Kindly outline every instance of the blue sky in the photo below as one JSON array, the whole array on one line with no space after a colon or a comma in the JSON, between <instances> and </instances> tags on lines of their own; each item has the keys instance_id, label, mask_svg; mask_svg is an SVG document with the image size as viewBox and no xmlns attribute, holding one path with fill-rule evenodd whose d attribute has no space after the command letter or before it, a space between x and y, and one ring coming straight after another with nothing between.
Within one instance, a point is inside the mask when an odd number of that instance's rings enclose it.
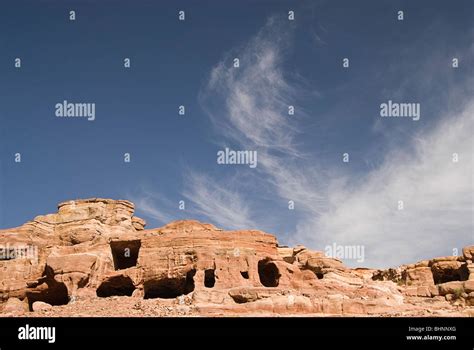
<instances>
[{"instance_id":1,"label":"blue sky","mask_svg":"<svg viewBox=\"0 0 474 350\"><path fill-rule=\"evenodd\" d=\"M474 2L467 0L451 3L444 1L338 1L169 1L2 1L0 14L0 228L18 226L37 215L54 212L58 202L76 198L99 197L134 200L138 215L147 220L149 229L177 219L194 218L225 228L258 228L277 235L282 244L303 244L319 251L332 244L365 246L365 266L384 266L405 263L437 255L449 255L473 241L473 122ZM380 104L389 100L421 104L421 120L380 118ZM96 103L96 120L56 118L54 105L63 101ZM224 148L258 151L258 165L255 170L243 165L218 165L215 153ZM131 57L131 69L123 68L123 58ZM287 116L287 105L295 105L295 116ZM178 10L186 11L186 21L178 21ZM350 58L350 68L342 68L342 58ZM295 10L295 21L287 20L288 10ZM185 105L186 115L178 116L178 105ZM76 21L69 21L69 10L76 10ZM350 153L350 163L341 162L344 152ZM131 153L131 163L123 162L123 153ZM17 56L22 60L21 70L13 66ZM240 68L232 68L233 58L240 58ZM14 163L14 153L21 153L22 163ZM450 158L455 151L461 160L454 164ZM397 21L398 10L404 10L404 21ZM452 58L459 58L459 68L452 68ZM178 210L179 200L185 200L186 210ZM398 200L404 200L404 211L397 210ZM295 210L288 210L288 200L295 202Z\"/></svg>"}]
</instances>

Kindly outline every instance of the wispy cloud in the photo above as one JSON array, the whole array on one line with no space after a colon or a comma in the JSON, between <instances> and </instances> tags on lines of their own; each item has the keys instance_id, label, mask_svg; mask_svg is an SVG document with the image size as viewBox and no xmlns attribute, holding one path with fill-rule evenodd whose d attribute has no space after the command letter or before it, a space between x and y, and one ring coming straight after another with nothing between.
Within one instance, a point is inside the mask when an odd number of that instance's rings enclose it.
<instances>
[{"instance_id":1,"label":"wispy cloud","mask_svg":"<svg viewBox=\"0 0 474 350\"><path fill-rule=\"evenodd\" d=\"M321 250L335 242L342 245L364 245L366 255L363 265L376 267L391 266L437 255L448 255L474 241L474 209L473 162L474 104L457 90L455 96L456 108L442 115L437 123L432 123L410 138L405 137L402 145L384 125L382 134L380 120L375 120L373 132L380 133L393 147L382 159L361 175L318 164L298 140L304 129L305 116L296 120L287 114L289 104L302 109L297 103L307 94L302 83L287 73L284 67L289 31L273 17L255 38L239 50L230 54L215 66L210 75L208 83L201 92L200 99L223 143L258 151L258 168L252 171L236 168L233 177L220 178L190 169L186 171L184 195L188 214L205 218L225 229L269 227L268 218L274 217L277 223L279 213L260 206L256 198L261 195L275 202L294 200L298 219L289 240L291 244L302 244ZM172 220L174 207L161 196L146 191L135 199L138 210L164 223ZM232 68L232 57L240 58L240 68ZM256 191L248 191L249 175ZM458 163L452 161L453 153L458 153ZM403 201L404 209L398 210L398 201Z\"/></svg>"},{"instance_id":2,"label":"wispy cloud","mask_svg":"<svg viewBox=\"0 0 474 350\"><path fill-rule=\"evenodd\" d=\"M190 208L191 212L209 218L211 222L223 228L230 229L249 229L258 227L257 223L251 218L250 209L248 205L237 191L233 191L229 189L229 182L224 184L213 180L207 176L193 172L189 172L187 178L186 188L183 194L192 204Z\"/></svg>"},{"instance_id":3,"label":"wispy cloud","mask_svg":"<svg viewBox=\"0 0 474 350\"><path fill-rule=\"evenodd\" d=\"M312 212L318 212L324 199L325 186L324 173L316 170L316 166L307 166L305 151L298 145L297 138L302 132L294 118L288 115L288 106L294 106L298 111L298 119L308 117L297 104L301 97L308 94L303 88L296 77L285 76L283 66L291 31L290 27L285 27L282 21L272 16L262 30L244 48L235 54L241 60L240 69L232 68L230 60L231 55L215 66L211 73L208 85L200 94L201 103L207 111L217 130L230 141L237 143L240 147L255 149L259 154L259 171L263 173L267 182L274 185L273 189L283 198L297 202L300 209ZM305 171L298 171L302 161L305 166Z\"/></svg>"},{"instance_id":4,"label":"wispy cloud","mask_svg":"<svg viewBox=\"0 0 474 350\"><path fill-rule=\"evenodd\" d=\"M239 51L227 57L213 68L208 84L201 92L200 97L201 104L208 113L212 121L222 135L228 139L244 146L283 152L295 156L300 155L294 141L294 136L298 131L295 125L288 123L284 116L288 114L288 106L293 105L297 97L295 88L285 79L281 67L283 54L286 49L289 28L281 28L282 23L275 18L270 18L266 25L255 38ZM232 68L232 57L240 58L240 68Z\"/></svg>"},{"instance_id":5,"label":"wispy cloud","mask_svg":"<svg viewBox=\"0 0 474 350\"><path fill-rule=\"evenodd\" d=\"M304 91L297 85L292 84L283 67L288 31L275 19L271 19L258 35L238 54L242 65L237 69L232 69L227 57L212 70L208 86L201 93L201 99L217 131L229 140L243 147L253 147L259 151L258 177L271 185L271 191L281 198L294 200L299 211L304 213L296 226L293 236L293 243L303 243L322 250L327 243L366 245L366 265L377 266L393 265L439 254L452 254L452 250L472 241L473 223L472 142L474 110L471 103L458 115L448 114L434 127L419 133L417 137L389 153L383 161L356 181L351 174L342 174L305 159L305 151L295 140L301 131L286 114L287 106L292 105ZM206 205L206 197L214 194L213 188L226 188L216 180L208 179L191 184L204 209L202 214L209 215L214 211ZM238 197L238 207L244 208L244 219L250 216L248 206ZM452 153L459 153L459 163L451 162ZM405 210L397 210L398 200L403 200ZM218 207L221 211L228 204L224 199ZM228 223L232 222L232 216L228 215L222 220Z\"/></svg>"},{"instance_id":6,"label":"wispy cloud","mask_svg":"<svg viewBox=\"0 0 474 350\"><path fill-rule=\"evenodd\" d=\"M138 193L130 194L127 196L135 205L136 211L138 215L143 214L147 217L154 219L163 224L165 224L171 221L176 220L176 216L172 213L176 211L177 203L174 207L171 202L164 196L151 189L143 187L139 189Z\"/></svg>"},{"instance_id":7,"label":"wispy cloud","mask_svg":"<svg viewBox=\"0 0 474 350\"><path fill-rule=\"evenodd\" d=\"M271 188L272 193L276 189L279 195L287 200L296 201L301 209L317 210L322 202L322 195L316 191L319 186L314 186L312 191L306 190L313 185L322 179L317 173L308 171L304 173L293 170L298 167L291 159L303 159L306 155L298 145L297 136L301 133L296 122L291 122L287 111L290 105L297 108L299 117L307 117L302 108L298 108L297 103L301 95L309 95L300 86L301 79L297 77L285 77L282 65L290 36L291 28L285 27L282 21L272 17L254 39L237 52L230 53L212 69L208 83L200 94L201 105L208 114L219 134L229 143L233 143L244 149L257 150L259 157L258 169L251 180L262 188ZM192 176L187 179L188 185L185 195L199 207L199 213L227 227L232 226L261 228L266 226L261 218L256 222L252 218L260 209L255 207L254 198L246 202L239 192L239 186L233 193L228 190L228 179L220 181L203 174L196 175L191 171L187 171ZM232 68L232 59L237 56L240 61L240 68ZM248 178L246 173L240 184L242 190ZM239 170L236 170L235 183L239 178ZM254 191L253 196L259 196Z\"/></svg>"},{"instance_id":8,"label":"wispy cloud","mask_svg":"<svg viewBox=\"0 0 474 350\"><path fill-rule=\"evenodd\" d=\"M316 219L301 223L298 228L297 238L316 243L321 246L335 242L342 244L362 244L366 246L366 264L377 266L393 265L438 255L449 255L474 241L473 153L474 115L474 103L469 103L459 115L446 115L432 130L421 133L409 143L389 152L380 166L369 172L358 181L352 181L347 177L344 185L333 187L329 193L328 210ZM453 162L453 153L458 153L459 161ZM398 209L398 201L403 201L403 210Z\"/></svg>"}]
</instances>

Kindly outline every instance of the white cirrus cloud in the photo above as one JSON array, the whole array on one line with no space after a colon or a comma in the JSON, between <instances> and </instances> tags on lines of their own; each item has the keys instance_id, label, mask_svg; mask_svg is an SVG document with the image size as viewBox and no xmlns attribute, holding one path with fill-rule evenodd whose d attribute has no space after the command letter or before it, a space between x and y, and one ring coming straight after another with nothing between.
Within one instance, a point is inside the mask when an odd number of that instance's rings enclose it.
<instances>
[{"instance_id":1,"label":"white cirrus cloud","mask_svg":"<svg viewBox=\"0 0 474 350\"><path fill-rule=\"evenodd\" d=\"M205 217L218 226L227 229L242 229L257 228L258 225L252 218L250 209L247 203L242 198L238 191L231 190L229 182L223 183L216 181L205 175L189 171L187 177L186 187L183 195L191 202L192 206L188 206L189 210L194 214L200 215Z\"/></svg>"},{"instance_id":2,"label":"white cirrus cloud","mask_svg":"<svg viewBox=\"0 0 474 350\"><path fill-rule=\"evenodd\" d=\"M163 195L142 185L138 192L139 193L129 194L127 197L135 204L136 212L139 216L142 214L159 222L165 224L176 219L173 214L175 211L171 202Z\"/></svg>"},{"instance_id":3,"label":"white cirrus cloud","mask_svg":"<svg viewBox=\"0 0 474 350\"><path fill-rule=\"evenodd\" d=\"M212 70L208 84L201 93L201 102L219 134L242 147L253 147L259 151L258 179L262 179L280 199L293 199L303 215L298 221L290 243L302 243L321 250L328 244L364 245L366 254L364 266L390 266L438 255L451 255L454 249L473 242L473 119L474 113L473 104L467 104L462 112L446 114L434 127L419 133L416 137L388 153L383 161L355 180L350 174L342 174L333 169L326 169L314 162L310 164L305 158L305 151L296 141L301 130L285 116L287 106L305 92L297 85L290 83L283 67L287 35L279 22L272 18L258 35L239 51L240 69L230 68L229 57L221 62ZM213 212L203 199L214 194L212 187L225 188L225 185L214 179L207 178L193 183L197 187L194 191L203 207L202 214L210 216ZM249 206L238 197L238 207L243 208L244 217L237 220L251 222ZM459 162L452 163L452 153L459 153ZM224 222L229 223L234 219L229 215L224 215ZM397 210L399 200L403 201L404 210ZM225 209L226 201L220 201L219 210Z\"/></svg>"},{"instance_id":4,"label":"white cirrus cloud","mask_svg":"<svg viewBox=\"0 0 474 350\"><path fill-rule=\"evenodd\" d=\"M444 116L433 129L421 133L408 144L389 152L380 166L372 170L356 181L351 183L349 176L338 186L330 187L328 209L322 216L300 223L295 238L323 246L336 242L349 245L364 245L366 254L365 264L373 266L386 266L409 262L440 255L451 255L465 246L474 242L474 199L473 168L474 103L468 103L460 114ZM458 154L459 162L453 162L453 153ZM403 200L403 210L398 209L398 202Z\"/></svg>"}]
</instances>

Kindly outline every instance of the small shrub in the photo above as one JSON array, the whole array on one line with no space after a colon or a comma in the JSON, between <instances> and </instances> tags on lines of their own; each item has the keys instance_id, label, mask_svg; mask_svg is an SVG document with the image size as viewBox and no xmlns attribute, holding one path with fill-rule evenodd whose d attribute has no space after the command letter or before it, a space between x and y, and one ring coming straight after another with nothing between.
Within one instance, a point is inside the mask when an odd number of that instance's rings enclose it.
<instances>
[{"instance_id":1,"label":"small shrub","mask_svg":"<svg viewBox=\"0 0 474 350\"><path fill-rule=\"evenodd\" d=\"M455 299L460 299L463 293L464 292L462 288L458 288L456 289L455 290L453 294L454 298Z\"/></svg>"}]
</instances>

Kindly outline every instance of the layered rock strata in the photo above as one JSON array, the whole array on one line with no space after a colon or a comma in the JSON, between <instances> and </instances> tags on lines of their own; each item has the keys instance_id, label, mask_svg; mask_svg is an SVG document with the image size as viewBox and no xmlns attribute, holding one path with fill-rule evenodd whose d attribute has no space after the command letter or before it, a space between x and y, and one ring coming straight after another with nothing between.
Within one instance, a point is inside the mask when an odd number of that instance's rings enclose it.
<instances>
[{"instance_id":1,"label":"layered rock strata","mask_svg":"<svg viewBox=\"0 0 474 350\"><path fill-rule=\"evenodd\" d=\"M474 314L474 246L465 247L462 255L437 258L386 270L352 269L345 266L341 261L303 247L281 247L273 235L256 230L223 231L212 225L190 220L172 222L161 228L145 230L145 221L134 215L134 204L128 201L94 198L60 203L57 213L41 216L17 228L0 230L0 312L4 315L46 315L50 316L81 315L89 316L128 315L254 315L390 315L394 316L411 315L468 316ZM104 312L103 304L114 300L114 308Z\"/></svg>"}]
</instances>

